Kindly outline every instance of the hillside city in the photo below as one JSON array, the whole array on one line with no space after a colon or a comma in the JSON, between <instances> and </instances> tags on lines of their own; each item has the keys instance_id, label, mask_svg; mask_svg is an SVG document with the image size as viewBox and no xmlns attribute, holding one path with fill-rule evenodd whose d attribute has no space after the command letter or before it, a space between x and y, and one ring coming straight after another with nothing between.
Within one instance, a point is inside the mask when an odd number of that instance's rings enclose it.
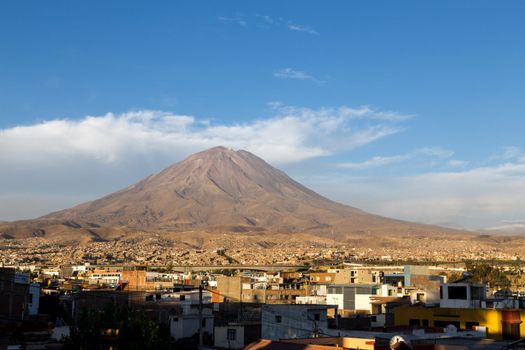
<instances>
[{"instance_id":1,"label":"hillside city","mask_svg":"<svg viewBox=\"0 0 525 350\"><path fill-rule=\"evenodd\" d=\"M458 254L456 261L432 261L431 257L376 255L371 251L343 248L252 249L180 250L162 250L153 240L130 245L120 242L94 243L86 247L59 250L34 238L29 248L10 240L2 241L1 291L3 300L0 310L0 344L3 349L68 349L73 348L132 349L296 349L335 349L387 349L391 337L400 336L415 349L427 349L433 346L440 349L500 349L521 338L525 314L525 264L517 258L504 255L498 260ZM404 266L401 261L412 261Z\"/></svg>"},{"instance_id":2,"label":"hillside city","mask_svg":"<svg viewBox=\"0 0 525 350\"><path fill-rule=\"evenodd\" d=\"M281 245L270 248L238 247L191 247L160 238L151 238L136 240L124 240L105 242L91 242L82 246L64 245L41 238L31 238L22 240L0 239L1 264L45 264L56 265L89 263L94 264L143 264L153 266L182 265L210 265L221 266L233 264L261 265L282 264L299 264L334 263L345 261L389 261L442 262L470 260L517 260L522 250L511 247L491 247L480 243L459 241L449 241L445 246L438 240L416 239L407 242L405 247L384 247L380 248L354 247L342 245L325 246L305 244Z\"/></svg>"}]
</instances>

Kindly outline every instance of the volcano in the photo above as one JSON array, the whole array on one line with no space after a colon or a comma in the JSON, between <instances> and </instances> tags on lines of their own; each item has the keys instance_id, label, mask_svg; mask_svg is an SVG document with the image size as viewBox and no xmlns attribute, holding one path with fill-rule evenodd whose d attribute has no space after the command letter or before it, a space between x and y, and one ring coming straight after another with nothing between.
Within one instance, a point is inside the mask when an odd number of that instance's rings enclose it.
<instances>
[{"instance_id":1,"label":"volcano","mask_svg":"<svg viewBox=\"0 0 525 350\"><path fill-rule=\"evenodd\" d=\"M184 230L204 228L217 228L234 231L267 230L286 232L311 232L337 234L365 232L420 233L439 230L437 227L415 224L369 214L361 210L332 201L307 188L253 154L243 150L236 151L223 147L216 147L190 156L184 160L144 179L124 189L94 201L47 215L42 218L71 222L81 221L103 226L122 227L141 230Z\"/></svg>"},{"instance_id":2,"label":"volcano","mask_svg":"<svg viewBox=\"0 0 525 350\"><path fill-rule=\"evenodd\" d=\"M454 230L387 218L367 213L359 209L332 201L305 187L252 153L242 150L235 151L224 147L216 147L191 156L126 188L96 200L67 209L49 214L38 219L2 225L0 231L13 237L46 236L52 231L63 235L67 232L82 232L96 239L103 239L112 231L126 232L135 231L173 232L199 230L231 232L253 232L308 233L340 239L365 235L422 235L446 233Z\"/></svg>"}]
</instances>

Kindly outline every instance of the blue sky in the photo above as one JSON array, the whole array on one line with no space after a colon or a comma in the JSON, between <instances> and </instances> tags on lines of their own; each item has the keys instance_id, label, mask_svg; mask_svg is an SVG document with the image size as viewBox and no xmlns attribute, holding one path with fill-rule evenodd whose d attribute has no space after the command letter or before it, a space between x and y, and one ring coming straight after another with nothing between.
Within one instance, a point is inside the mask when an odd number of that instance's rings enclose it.
<instances>
[{"instance_id":1,"label":"blue sky","mask_svg":"<svg viewBox=\"0 0 525 350\"><path fill-rule=\"evenodd\" d=\"M437 1L250 1L153 1L4 1L0 3L0 164L5 170L0 175L0 220L32 217L113 191L190 154L218 143L253 151L319 192L337 200L383 215L459 227L507 227L520 229L525 227L524 83L525 79L525 3L521 1Z\"/></svg>"}]
</instances>

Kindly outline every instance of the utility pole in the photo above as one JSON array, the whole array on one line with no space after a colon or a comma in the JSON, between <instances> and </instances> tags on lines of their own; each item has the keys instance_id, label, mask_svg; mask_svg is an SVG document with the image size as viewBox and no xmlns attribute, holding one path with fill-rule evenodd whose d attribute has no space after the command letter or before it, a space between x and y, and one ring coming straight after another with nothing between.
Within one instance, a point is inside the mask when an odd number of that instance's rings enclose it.
<instances>
[{"instance_id":1,"label":"utility pole","mask_svg":"<svg viewBox=\"0 0 525 350\"><path fill-rule=\"evenodd\" d=\"M243 299L242 290L243 292L242 276L239 276L239 280L240 284L239 283L240 288L239 297L239 307L238 318L238 322L240 322L242 321L243 305Z\"/></svg>"},{"instance_id":2,"label":"utility pole","mask_svg":"<svg viewBox=\"0 0 525 350\"><path fill-rule=\"evenodd\" d=\"M203 326L202 328L203 320L203 289L202 280L199 286L199 344L198 348L202 350L203 344Z\"/></svg>"},{"instance_id":3,"label":"utility pole","mask_svg":"<svg viewBox=\"0 0 525 350\"><path fill-rule=\"evenodd\" d=\"M456 268L456 258L455 247L453 250L453 267Z\"/></svg>"},{"instance_id":4,"label":"utility pole","mask_svg":"<svg viewBox=\"0 0 525 350\"><path fill-rule=\"evenodd\" d=\"M314 319L314 327L313 336L314 338L318 338L319 336L319 331L317 322Z\"/></svg>"}]
</instances>

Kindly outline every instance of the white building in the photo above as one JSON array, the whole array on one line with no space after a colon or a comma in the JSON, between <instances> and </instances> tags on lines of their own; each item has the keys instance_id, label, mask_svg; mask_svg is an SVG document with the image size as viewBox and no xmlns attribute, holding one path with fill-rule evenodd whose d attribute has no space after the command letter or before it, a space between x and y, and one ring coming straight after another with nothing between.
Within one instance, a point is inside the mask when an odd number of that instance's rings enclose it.
<instances>
[{"instance_id":1,"label":"white building","mask_svg":"<svg viewBox=\"0 0 525 350\"><path fill-rule=\"evenodd\" d=\"M326 296L318 295L313 295L309 296L300 296L296 297L295 302L297 304L311 304L322 305L326 305L327 301L326 300Z\"/></svg>"},{"instance_id":2,"label":"white building","mask_svg":"<svg viewBox=\"0 0 525 350\"><path fill-rule=\"evenodd\" d=\"M323 284L315 284L309 286L310 290L310 294L316 296L326 296L327 290L327 285Z\"/></svg>"},{"instance_id":3,"label":"white building","mask_svg":"<svg viewBox=\"0 0 525 350\"><path fill-rule=\"evenodd\" d=\"M199 332L199 323L201 319L197 310L187 310L180 315L172 315L169 317L170 335L176 340L191 337ZM214 318L211 309L207 308L202 311L202 329L204 334L212 335L214 330Z\"/></svg>"},{"instance_id":4,"label":"white building","mask_svg":"<svg viewBox=\"0 0 525 350\"><path fill-rule=\"evenodd\" d=\"M121 272L111 271L95 271L89 276L88 280L90 284L110 284L114 285L119 284L119 283L122 278L122 274Z\"/></svg>"},{"instance_id":5,"label":"white building","mask_svg":"<svg viewBox=\"0 0 525 350\"><path fill-rule=\"evenodd\" d=\"M349 285L334 285L328 286L327 290L326 303L330 305L337 305L340 311L346 310L351 311L368 313L372 312L371 308L370 297L377 295L378 285L358 284L351 284Z\"/></svg>"},{"instance_id":6,"label":"white building","mask_svg":"<svg viewBox=\"0 0 525 350\"><path fill-rule=\"evenodd\" d=\"M334 309L335 314L338 306L330 305L290 304L266 304L262 306L261 331L261 338L265 339L274 340L296 338L309 338L321 336L328 333L328 309Z\"/></svg>"},{"instance_id":7,"label":"white building","mask_svg":"<svg viewBox=\"0 0 525 350\"><path fill-rule=\"evenodd\" d=\"M40 284L36 283L32 283L30 284L29 285L29 298L27 306L27 311L28 315L37 315L38 313L40 297Z\"/></svg>"},{"instance_id":8,"label":"white building","mask_svg":"<svg viewBox=\"0 0 525 350\"><path fill-rule=\"evenodd\" d=\"M261 327L260 323L229 323L224 325L218 326L216 324L214 331L214 346L218 348L233 349L244 349L246 345L259 339L261 334Z\"/></svg>"},{"instance_id":9,"label":"white building","mask_svg":"<svg viewBox=\"0 0 525 350\"><path fill-rule=\"evenodd\" d=\"M487 287L483 284L459 283L450 283L440 285L440 308L479 308L483 306L487 293Z\"/></svg>"}]
</instances>

